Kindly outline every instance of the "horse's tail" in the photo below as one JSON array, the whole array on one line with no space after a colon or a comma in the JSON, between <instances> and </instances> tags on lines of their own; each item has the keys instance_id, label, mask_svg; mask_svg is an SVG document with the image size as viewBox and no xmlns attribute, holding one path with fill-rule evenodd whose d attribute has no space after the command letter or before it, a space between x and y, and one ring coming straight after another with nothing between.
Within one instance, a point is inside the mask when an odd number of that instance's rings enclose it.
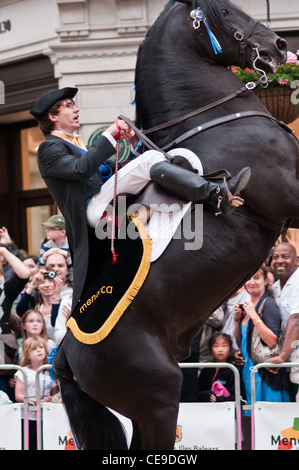
<instances>
[{"instance_id":1,"label":"horse's tail","mask_svg":"<svg viewBox=\"0 0 299 470\"><path fill-rule=\"evenodd\" d=\"M54 356L54 370L56 377L60 383L62 399L65 406L76 444L80 449L87 450L126 450L128 449L125 431L121 423L115 415L107 408L96 401L85 392L74 379L61 347ZM66 368L61 369L61 358L63 354ZM56 363L60 363L57 367Z\"/></svg>"}]
</instances>

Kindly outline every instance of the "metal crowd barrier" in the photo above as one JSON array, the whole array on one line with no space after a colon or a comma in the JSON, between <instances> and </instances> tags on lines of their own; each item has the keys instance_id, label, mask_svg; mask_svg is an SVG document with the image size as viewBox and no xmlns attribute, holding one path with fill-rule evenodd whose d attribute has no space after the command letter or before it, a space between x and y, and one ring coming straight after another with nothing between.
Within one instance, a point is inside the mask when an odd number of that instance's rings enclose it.
<instances>
[{"instance_id":1,"label":"metal crowd barrier","mask_svg":"<svg viewBox=\"0 0 299 470\"><path fill-rule=\"evenodd\" d=\"M251 409L251 435L252 433L251 442L251 446L253 451L255 448L256 421L255 420L255 406L257 402L256 399L256 385L255 380L256 374L260 368L286 368L290 369L293 367L299 367L299 362L289 362L276 364L270 363L264 362L266 363L261 363L257 364L252 368L251 373L251 405L246 406L246 409ZM287 402L266 402L269 403L277 404L281 403L283 404ZM299 408L299 403L298 406Z\"/></svg>"},{"instance_id":2,"label":"metal crowd barrier","mask_svg":"<svg viewBox=\"0 0 299 470\"><path fill-rule=\"evenodd\" d=\"M41 395L40 386L39 375L46 370L50 370L52 366L49 364L45 365L44 365L39 368L36 374L36 388L37 410L37 450L42 450L43 446L42 437L42 410Z\"/></svg>"},{"instance_id":3,"label":"metal crowd barrier","mask_svg":"<svg viewBox=\"0 0 299 470\"><path fill-rule=\"evenodd\" d=\"M24 394L24 403L20 404L24 411L23 429L24 443L24 450L29 450L28 416L29 410L33 409L37 410L37 446L38 450L42 450L43 446L42 437L42 407L39 374L45 370L51 369L51 365L44 365L36 372L36 392L37 406L35 407L30 406L28 395L28 383L27 376L22 367L8 364L9 365L0 365L0 370L20 370L23 376ZM211 363L179 363L180 368L195 368L199 369L206 368L228 368L233 371L235 380L235 399L234 401L236 413L236 425L237 447L238 451L242 449L242 439L241 416L242 409L241 405L242 399L240 389L240 375L238 369L233 365L229 363ZM257 402L256 399L256 391L255 380L256 374L260 368L271 368L275 367L279 368L284 367L284 368L299 367L299 363L292 362L278 364L268 363L261 363L254 366L251 372L251 405L247 405L245 409L251 409L252 431L252 450L254 450L255 420L254 408Z\"/></svg>"},{"instance_id":4,"label":"metal crowd barrier","mask_svg":"<svg viewBox=\"0 0 299 470\"><path fill-rule=\"evenodd\" d=\"M234 374L235 384L235 398L234 403L235 401L236 415L236 427L237 445L237 449L240 450L242 449L242 439L241 416L241 404L240 381L240 377L238 369L232 364L228 363L223 363L208 362L204 363L179 363L180 368L228 368L232 370Z\"/></svg>"}]
</instances>

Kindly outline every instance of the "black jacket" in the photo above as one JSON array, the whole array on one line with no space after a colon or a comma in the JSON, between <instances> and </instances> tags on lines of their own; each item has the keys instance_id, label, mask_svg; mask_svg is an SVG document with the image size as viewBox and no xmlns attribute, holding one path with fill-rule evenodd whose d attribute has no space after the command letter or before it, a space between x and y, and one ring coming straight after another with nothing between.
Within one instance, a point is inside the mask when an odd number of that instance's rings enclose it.
<instances>
[{"instance_id":1,"label":"black jacket","mask_svg":"<svg viewBox=\"0 0 299 470\"><path fill-rule=\"evenodd\" d=\"M227 397L221 396L216 397L216 402L231 401L235 401L235 383L234 372L229 368L219 368L216 375L216 368L204 368L201 372L198 379L199 401L202 402L210 402L210 396L212 393L211 389L214 381L219 381L223 384L230 394L231 395Z\"/></svg>"},{"instance_id":2,"label":"black jacket","mask_svg":"<svg viewBox=\"0 0 299 470\"><path fill-rule=\"evenodd\" d=\"M41 143L38 152L38 162L40 173L46 184L52 197L65 218L67 236L70 248L73 264L74 281L73 292L73 306L76 305L83 293L85 284L89 284L90 280L94 278L101 262L100 256L101 250L93 228L88 227L86 216L86 199L99 192L102 184L102 179L98 167L115 153L115 147L103 136L99 136L93 145L89 148L87 154L83 155L70 143L56 136L48 135L45 141Z\"/></svg>"}]
</instances>

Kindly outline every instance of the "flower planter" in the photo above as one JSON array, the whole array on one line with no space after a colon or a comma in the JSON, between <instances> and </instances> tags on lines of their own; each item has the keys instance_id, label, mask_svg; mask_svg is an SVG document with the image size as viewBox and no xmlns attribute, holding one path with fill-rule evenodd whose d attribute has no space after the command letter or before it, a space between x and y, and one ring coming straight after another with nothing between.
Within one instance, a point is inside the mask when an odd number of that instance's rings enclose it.
<instances>
[{"instance_id":1,"label":"flower planter","mask_svg":"<svg viewBox=\"0 0 299 470\"><path fill-rule=\"evenodd\" d=\"M276 87L269 89L262 89L257 95L261 100L268 110L277 120L282 121L287 124L292 122L299 117L299 105L294 105L291 101L291 95L295 90L289 87L285 86L286 87Z\"/></svg>"}]
</instances>

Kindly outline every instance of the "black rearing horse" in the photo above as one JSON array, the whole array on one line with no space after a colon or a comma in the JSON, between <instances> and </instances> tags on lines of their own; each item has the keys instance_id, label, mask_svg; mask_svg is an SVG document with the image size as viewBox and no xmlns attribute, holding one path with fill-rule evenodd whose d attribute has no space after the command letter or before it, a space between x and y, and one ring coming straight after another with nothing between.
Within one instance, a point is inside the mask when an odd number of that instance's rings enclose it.
<instances>
[{"instance_id":1,"label":"black rearing horse","mask_svg":"<svg viewBox=\"0 0 299 470\"><path fill-rule=\"evenodd\" d=\"M251 180L242 195L245 199L246 207L234 211L233 215L216 215L205 206L203 221L203 247L197 250L184 250L185 239L173 239L161 257L153 263L144 285L119 322L106 339L95 345L80 344L69 330L54 359L54 367L60 380L63 399L72 425L81 447L85 449L119 449L127 447L118 422L106 407L113 409L132 420L134 430L131 448L173 450L182 378L178 362L188 357L192 338L196 335L208 316L234 292L259 268L279 235L287 219L299 219L298 145L295 137L273 120L253 91L247 91L202 113L151 133L150 138L161 147L166 146L184 133L196 127L237 113L241 115L196 134L179 144L197 153L207 173L223 168L235 175L244 165L252 168ZM137 125L146 130L165 123L238 92L245 85L226 67L231 65L254 66L269 73L275 64L283 63L286 56L286 43L267 28L254 20L226 0L168 1L164 10L147 35L139 52L136 73ZM205 15L205 20L201 20L199 6ZM246 117L248 110L255 114Z\"/></svg>"}]
</instances>

